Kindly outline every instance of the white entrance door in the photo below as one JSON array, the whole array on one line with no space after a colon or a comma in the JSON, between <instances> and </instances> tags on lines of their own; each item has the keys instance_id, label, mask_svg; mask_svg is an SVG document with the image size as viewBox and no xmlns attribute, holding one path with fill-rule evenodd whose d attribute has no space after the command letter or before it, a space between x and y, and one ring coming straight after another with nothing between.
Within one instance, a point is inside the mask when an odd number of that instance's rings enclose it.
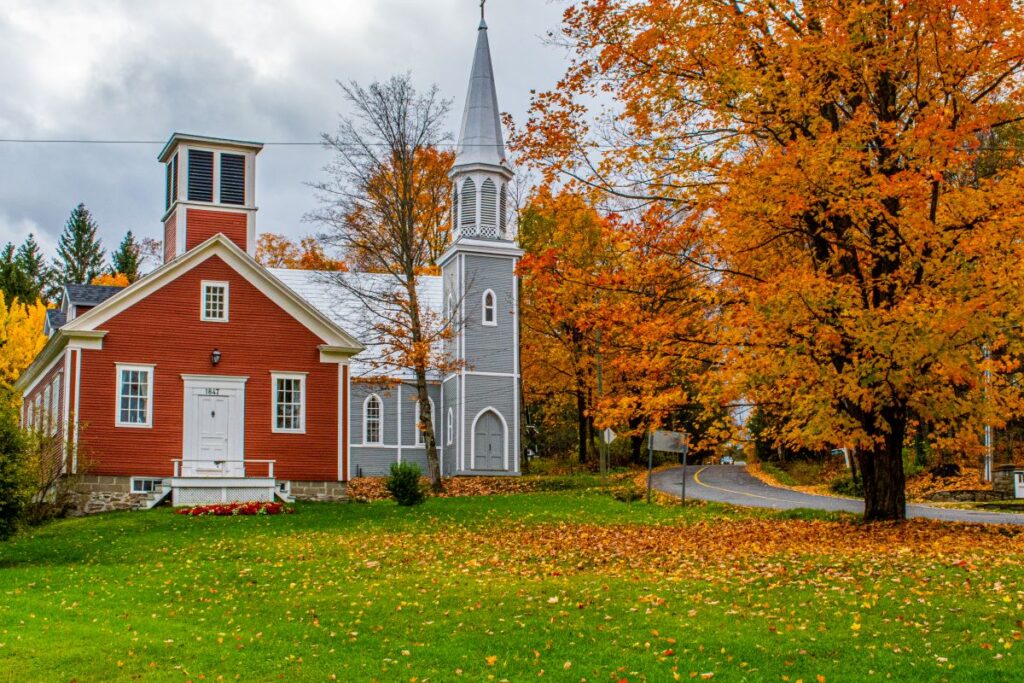
<instances>
[{"instance_id":1,"label":"white entrance door","mask_svg":"<svg viewBox=\"0 0 1024 683\"><path fill-rule=\"evenodd\" d=\"M184 419L182 476L245 477L244 458L244 391L246 378L185 376Z\"/></svg>"}]
</instances>

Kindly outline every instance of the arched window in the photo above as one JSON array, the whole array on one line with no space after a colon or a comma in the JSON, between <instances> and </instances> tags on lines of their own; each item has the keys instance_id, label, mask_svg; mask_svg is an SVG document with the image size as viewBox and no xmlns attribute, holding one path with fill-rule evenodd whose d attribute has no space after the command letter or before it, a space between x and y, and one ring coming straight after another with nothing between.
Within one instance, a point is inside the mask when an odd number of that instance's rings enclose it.
<instances>
[{"instance_id":1,"label":"arched window","mask_svg":"<svg viewBox=\"0 0 1024 683\"><path fill-rule=\"evenodd\" d=\"M461 226L464 228L471 228L475 226L476 220L476 189L474 181L470 178L467 178L462 185L461 202Z\"/></svg>"},{"instance_id":2,"label":"arched window","mask_svg":"<svg viewBox=\"0 0 1024 683\"><path fill-rule=\"evenodd\" d=\"M445 321L447 323L451 321L454 317L455 306L454 305L454 294L450 291L448 294L446 302Z\"/></svg>"},{"instance_id":3,"label":"arched window","mask_svg":"<svg viewBox=\"0 0 1024 683\"><path fill-rule=\"evenodd\" d=\"M483 295L482 302L482 324L488 326L497 326L496 315L496 298L493 290L486 290Z\"/></svg>"},{"instance_id":4,"label":"arched window","mask_svg":"<svg viewBox=\"0 0 1024 683\"><path fill-rule=\"evenodd\" d=\"M415 418L416 434L415 445L420 446L424 445L423 432L420 427L420 403L417 399L415 403ZM437 441L437 424L435 418L435 412L433 400L428 398L430 405L430 413L431 425L435 435L435 444Z\"/></svg>"},{"instance_id":5,"label":"arched window","mask_svg":"<svg viewBox=\"0 0 1024 683\"><path fill-rule=\"evenodd\" d=\"M507 183L502 183L500 192L499 203L499 226L500 236L504 238L509 238L506 233L507 225Z\"/></svg>"},{"instance_id":6,"label":"arched window","mask_svg":"<svg viewBox=\"0 0 1024 683\"><path fill-rule=\"evenodd\" d=\"M382 443L382 403L379 397L375 394L369 396L364 403L364 443L371 444L378 444Z\"/></svg>"},{"instance_id":7,"label":"arched window","mask_svg":"<svg viewBox=\"0 0 1024 683\"><path fill-rule=\"evenodd\" d=\"M450 407L447 412L445 428L445 441L446 445L450 446L453 444L454 418L453 408Z\"/></svg>"},{"instance_id":8,"label":"arched window","mask_svg":"<svg viewBox=\"0 0 1024 683\"><path fill-rule=\"evenodd\" d=\"M489 178L483 181L481 188L480 217L481 235L485 237L497 237L497 191L494 182Z\"/></svg>"}]
</instances>

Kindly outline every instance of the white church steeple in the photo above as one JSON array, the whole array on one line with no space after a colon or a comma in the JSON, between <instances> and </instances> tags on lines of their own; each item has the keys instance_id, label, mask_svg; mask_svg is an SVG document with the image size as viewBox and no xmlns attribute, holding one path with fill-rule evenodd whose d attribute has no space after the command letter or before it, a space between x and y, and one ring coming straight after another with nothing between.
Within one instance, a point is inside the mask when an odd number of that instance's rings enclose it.
<instances>
[{"instance_id":1,"label":"white church steeple","mask_svg":"<svg viewBox=\"0 0 1024 683\"><path fill-rule=\"evenodd\" d=\"M466 238L514 242L515 232L510 219L507 186L513 175L506 158L486 23L481 16L454 166L449 174L453 184L452 236L454 243Z\"/></svg>"}]
</instances>

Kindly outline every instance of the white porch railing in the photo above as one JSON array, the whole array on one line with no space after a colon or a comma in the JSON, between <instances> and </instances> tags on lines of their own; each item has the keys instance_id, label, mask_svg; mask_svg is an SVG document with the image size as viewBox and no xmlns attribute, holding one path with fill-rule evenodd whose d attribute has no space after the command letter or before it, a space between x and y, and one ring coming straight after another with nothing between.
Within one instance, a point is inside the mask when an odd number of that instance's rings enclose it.
<instances>
[{"instance_id":1,"label":"white porch railing","mask_svg":"<svg viewBox=\"0 0 1024 683\"><path fill-rule=\"evenodd\" d=\"M247 465L266 465L266 471L265 478L274 479L274 472L275 460L246 459L242 461L222 460L172 459L174 478L181 478L183 469L191 470L195 473L189 473L183 476L206 477L210 476L217 477L235 477L244 478L248 476L259 476L247 474Z\"/></svg>"}]
</instances>

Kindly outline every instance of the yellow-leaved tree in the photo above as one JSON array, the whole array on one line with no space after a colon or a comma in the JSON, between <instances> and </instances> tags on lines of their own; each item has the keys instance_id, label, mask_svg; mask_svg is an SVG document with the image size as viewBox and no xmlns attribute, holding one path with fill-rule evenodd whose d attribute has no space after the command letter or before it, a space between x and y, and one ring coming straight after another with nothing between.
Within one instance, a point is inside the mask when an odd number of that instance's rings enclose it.
<instances>
[{"instance_id":1,"label":"yellow-leaved tree","mask_svg":"<svg viewBox=\"0 0 1024 683\"><path fill-rule=\"evenodd\" d=\"M0 292L0 367L0 391L4 400L17 403L12 391L14 383L20 375L30 364L46 343L46 338L43 332L46 311L46 307L40 302L25 304L15 299L8 305L2 292Z\"/></svg>"}]
</instances>

